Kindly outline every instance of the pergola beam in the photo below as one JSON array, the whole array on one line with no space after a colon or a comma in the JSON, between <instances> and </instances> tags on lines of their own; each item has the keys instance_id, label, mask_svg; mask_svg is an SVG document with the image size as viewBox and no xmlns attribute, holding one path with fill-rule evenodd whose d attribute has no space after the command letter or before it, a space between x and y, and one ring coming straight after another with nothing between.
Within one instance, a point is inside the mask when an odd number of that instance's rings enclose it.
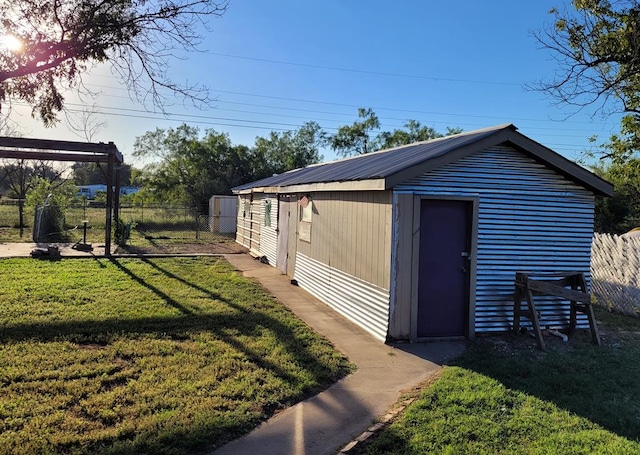
<instances>
[{"instance_id":1,"label":"pergola beam","mask_svg":"<svg viewBox=\"0 0 640 455\"><path fill-rule=\"evenodd\" d=\"M104 162L108 161L106 156L111 154L115 157L115 165L123 163L123 157L113 142L106 143L96 143L72 141L48 140L44 139L22 138L0 136L0 148L19 149L28 149L46 151L55 151L78 152L85 154L99 154L104 156ZM37 160L42 158L33 158Z\"/></svg>"},{"instance_id":2,"label":"pergola beam","mask_svg":"<svg viewBox=\"0 0 640 455\"><path fill-rule=\"evenodd\" d=\"M107 163L109 155L97 155L82 153L70 153L49 151L47 152L34 151L18 150L5 150L0 147L0 158L22 159L33 160L54 161L77 162Z\"/></svg>"}]
</instances>

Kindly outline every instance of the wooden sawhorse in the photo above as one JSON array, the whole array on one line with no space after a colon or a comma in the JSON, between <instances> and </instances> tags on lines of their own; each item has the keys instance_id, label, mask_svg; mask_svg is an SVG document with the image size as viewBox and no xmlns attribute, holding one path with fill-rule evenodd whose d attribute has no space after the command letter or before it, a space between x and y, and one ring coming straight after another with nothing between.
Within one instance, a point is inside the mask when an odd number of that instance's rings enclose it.
<instances>
[{"instance_id":1,"label":"wooden sawhorse","mask_svg":"<svg viewBox=\"0 0 640 455\"><path fill-rule=\"evenodd\" d=\"M535 306L534 295L547 295L559 297L570 301L570 321L569 328L571 334L575 331L577 323L577 314L582 313L587 315L593 342L599 346L601 343L590 298L583 273L570 272L560 273L533 273L517 272L515 280L513 329L515 334L519 333L521 317L526 317L532 322L534 333L539 349L545 350L545 345L542 335L538 313ZM526 309L522 305L522 300L526 300ZM535 275L535 279L530 277Z\"/></svg>"}]
</instances>

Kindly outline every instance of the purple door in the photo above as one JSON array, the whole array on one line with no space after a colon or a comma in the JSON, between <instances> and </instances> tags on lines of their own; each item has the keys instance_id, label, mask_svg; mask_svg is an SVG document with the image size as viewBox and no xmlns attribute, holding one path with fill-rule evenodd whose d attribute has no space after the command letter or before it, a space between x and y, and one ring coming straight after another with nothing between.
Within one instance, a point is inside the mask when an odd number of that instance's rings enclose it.
<instances>
[{"instance_id":1,"label":"purple door","mask_svg":"<svg viewBox=\"0 0 640 455\"><path fill-rule=\"evenodd\" d=\"M417 335L420 338L427 337L441 337L464 336L468 318L469 274L470 265L469 260L472 211L472 203L468 201L424 199L421 202L420 230Z\"/></svg>"}]
</instances>

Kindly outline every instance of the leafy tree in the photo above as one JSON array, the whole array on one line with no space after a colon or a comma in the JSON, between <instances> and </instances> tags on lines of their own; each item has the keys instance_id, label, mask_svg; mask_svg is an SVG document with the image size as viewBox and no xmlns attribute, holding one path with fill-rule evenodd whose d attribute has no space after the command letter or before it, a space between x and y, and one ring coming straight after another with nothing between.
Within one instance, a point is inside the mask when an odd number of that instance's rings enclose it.
<instances>
[{"instance_id":1,"label":"leafy tree","mask_svg":"<svg viewBox=\"0 0 640 455\"><path fill-rule=\"evenodd\" d=\"M536 37L541 44L552 52L558 66L557 77L549 81L544 81L535 87L543 90L559 103L580 109L588 107L606 114L617 112L623 113L619 133L611 136L607 143L599 145L597 154L604 162L594 167L595 173L614 183L615 191L613 198L596 201L595 230L602 232L622 233L640 225L640 162L636 155L640 147L640 0L609 1L605 0L572 0L570 9L563 10L553 9L554 20L553 25L537 33Z\"/></svg>"},{"instance_id":2,"label":"leafy tree","mask_svg":"<svg viewBox=\"0 0 640 455\"><path fill-rule=\"evenodd\" d=\"M609 1L605 0L572 0L572 9L564 10L553 9L554 25L534 34L542 46L552 51L558 67L557 78L539 83L535 88L543 90L560 104L583 108L588 106L607 112L619 111L625 113L621 126L620 134L613 136L609 147L604 150L604 154L617 160L629 158L640 147L640 2L636 0Z\"/></svg>"},{"instance_id":3,"label":"leafy tree","mask_svg":"<svg viewBox=\"0 0 640 455\"><path fill-rule=\"evenodd\" d=\"M96 163L89 163L79 162L72 165L72 170L75 184L80 185L105 184L106 179L106 170L103 165ZM123 164L120 170L121 186L130 186L132 171L131 165Z\"/></svg>"},{"instance_id":4,"label":"leafy tree","mask_svg":"<svg viewBox=\"0 0 640 455\"><path fill-rule=\"evenodd\" d=\"M372 146L373 139L371 136L372 132L380 128L380 123L378 118L371 108L358 108L358 117L360 120L355 121L353 124L340 127L334 135L329 136L327 142L338 155L344 156L361 155L373 151Z\"/></svg>"},{"instance_id":5,"label":"leafy tree","mask_svg":"<svg viewBox=\"0 0 640 455\"><path fill-rule=\"evenodd\" d=\"M338 128L337 133L328 137L325 142L341 156L359 155L379 150L385 149L460 133L463 129L447 127L446 134L439 133L435 129L426 126L415 120L408 120L402 129L396 129L392 131L383 131L375 136L371 135L373 131L380 128L379 119L372 109L358 108L358 117L362 120Z\"/></svg>"},{"instance_id":6,"label":"leafy tree","mask_svg":"<svg viewBox=\"0 0 640 455\"><path fill-rule=\"evenodd\" d=\"M408 120L404 125L404 129L396 129L391 132L381 132L376 139L376 149L384 149L396 147L417 142L425 141L455 134L461 133L463 129L457 128L452 128L448 127L445 134L440 133L433 128L422 125L419 121L413 120Z\"/></svg>"},{"instance_id":7,"label":"leafy tree","mask_svg":"<svg viewBox=\"0 0 640 455\"><path fill-rule=\"evenodd\" d=\"M317 123L309 122L295 131L280 133L273 132L266 138L257 137L254 149L241 145L233 145L227 134L208 129L202 138L198 129L184 124L174 129L156 129L136 139L134 156L155 159L154 163L146 166L142 173L135 172L134 178L145 187L136 198L153 199L160 201L192 204L205 207L212 194L231 195L231 188L261 178L318 162L320 158L318 151L323 137L322 131Z\"/></svg>"},{"instance_id":8,"label":"leafy tree","mask_svg":"<svg viewBox=\"0 0 640 455\"><path fill-rule=\"evenodd\" d=\"M199 129L185 125L175 129L171 128L167 130L157 129L136 139L134 157L160 157L160 161L147 166L145 170L147 174L146 184L149 192L153 192L165 201L189 203L198 206L206 206L210 197L215 194L229 194L232 187L251 180L252 161L249 147L232 145L227 134L207 130L203 138L199 138Z\"/></svg>"},{"instance_id":9,"label":"leafy tree","mask_svg":"<svg viewBox=\"0 0 640 455\"><path fill-rule=\"evenodd\" d=\"M0 5L2 31L22 45L20 49L3 48L0 52L0 104L12 99L23 100L32 106L34 115L39 115L46 126L57 121L57 113L64 108L63 89L81 87L81 79L96 63L107 62L111 64L112 72L123 81L139 101L151 100L160 108L164 101L162 90L166 89L196 101L207 101L206 90L200 87L178 85L167 78L167 65L179 50L189 51L195 49L201 38L196 31L207 17L218 17L225 12L228 0L111 0L62 0L52 1L30 0L3 1Z\"/></svg>"},{"instance_id":10,"label":"leafy tree","mask_svg":"<svg viewBox=\"0 0 640 455\"><path fill-rule=\"evenodd\" d=\"M63 171L54 169L47 161L31 161L23 159L15 160L6 159L4 164L0 169L0 181L4 182L8 189L7 196L18 199L19 220L20 230L20 236L23 236L25 224L24 213L24 204L27 194L32 190L39 180L45 180L51 182L60 182Z\"/></svg>"},{"instance_id":11,"label":"leafy tree","mask_svg":"<svg viewBox=\"0 0 640 455\"><path fill-rule=\"evenodd\" d=\"M319 150L324 141L324 133L317 122L307 122L297 130L284 132L271 132L268 137L257 137L253 151L253 161L254 167L251 178L256 180L293 169L300 168L317 163L322 159Z\"/></svg>"},{"instance_id":12,"label":"leafy tree","mask_svg":"<svg viewBox=\"0 0 640 455\"><path fill-rule=\"evenodd\" d=\"M612 162L608 164L603 164L593 167L594 172L598 175L613 183L615 190L612 198L597 198L595 209L595 231L600 232L605 232L617 234L622 234L640 225L640 158L631 158L624 162Z\"/></svg>"}]
</instances>

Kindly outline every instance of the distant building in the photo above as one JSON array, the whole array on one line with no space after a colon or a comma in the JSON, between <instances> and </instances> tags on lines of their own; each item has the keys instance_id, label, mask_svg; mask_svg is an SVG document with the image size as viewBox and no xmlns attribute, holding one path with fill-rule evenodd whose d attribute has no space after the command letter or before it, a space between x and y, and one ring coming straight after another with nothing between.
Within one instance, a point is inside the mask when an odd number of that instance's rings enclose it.
<instances>
[{"instance_id":1,"label":"distant building","mask_svg":"<svg viewBox=\"0 0 640 455\"><path fill-rule=\"evenodd\" d=\"M98 193L102 192L106 193L107 187L105 184L94 184L92 185L82 185L76 187L76 196L83 197L87 199L91 200L95 199ZM136 193L141 189L138 187L126 186L120 188L120 195L122 196L131 195Z\"/></svg>"},{"instance_id":2,"label":"distant building","mask_svg":"<svg viewBox=\"0 0 640 455\"><path fill-rule=\"evenodd\" d=\"M91 185L87 185L77 186L76 196L83 197L87 199L95 199L97 193L102 192L106 192L107 186L104 184L95 184Z\"/></svg>"}]
</instances>

